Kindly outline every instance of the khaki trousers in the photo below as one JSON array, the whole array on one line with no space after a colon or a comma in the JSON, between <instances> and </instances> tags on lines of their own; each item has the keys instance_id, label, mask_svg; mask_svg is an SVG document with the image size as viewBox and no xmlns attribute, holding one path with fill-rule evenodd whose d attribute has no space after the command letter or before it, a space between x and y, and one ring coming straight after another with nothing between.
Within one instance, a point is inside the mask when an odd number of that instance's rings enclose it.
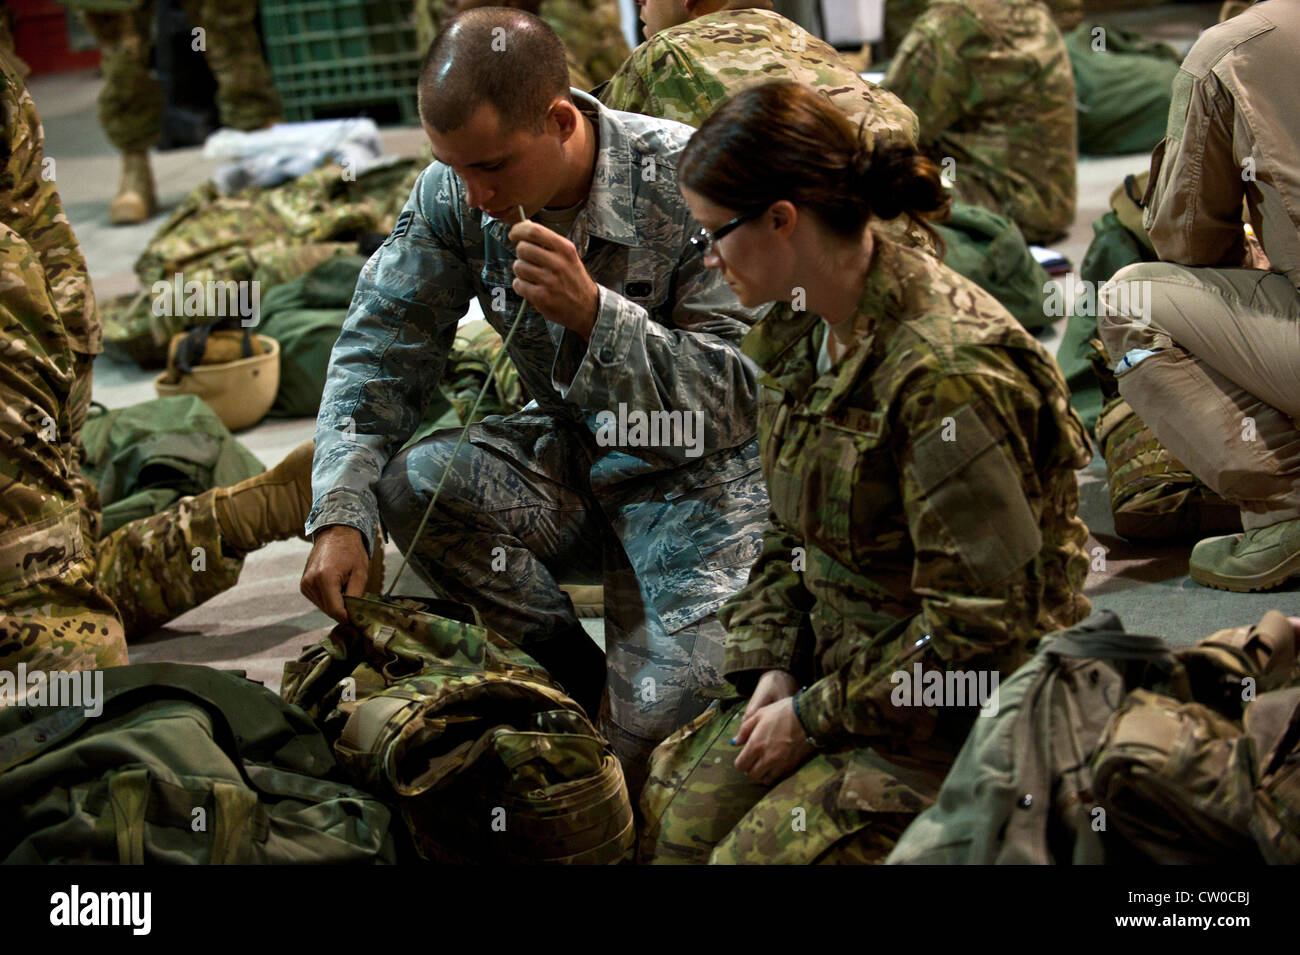
<instances>
[{"instance_id":1,"label":"khaki trousers","mask_svg":"<svg viewBox=\"0 0 1300 955\"><path fill-rule=\"evenodd\" d=\"M1099 330L1113 362L1119 363L1133 348L1156 351L1130 368L1116 370L1120 392L1158 439L1204 483L1241 508L1243 526L1249 530L1300 517L1300 374L1300 293L1282 274L1246 269L1191 268L1168 263L1148 263L1125 267L1114 276L1099 317Z\"/></svg>"}]
</instances>

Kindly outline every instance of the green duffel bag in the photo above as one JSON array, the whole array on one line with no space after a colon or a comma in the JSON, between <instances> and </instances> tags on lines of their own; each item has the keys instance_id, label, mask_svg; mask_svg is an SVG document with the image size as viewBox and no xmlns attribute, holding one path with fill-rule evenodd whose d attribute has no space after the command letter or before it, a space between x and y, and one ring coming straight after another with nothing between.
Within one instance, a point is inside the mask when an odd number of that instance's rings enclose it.
<instances>
[{"instance_id":1,"label":"green duffel bag","mask_svg":"<svg viewBox=\"0 0 1300 955\"><path fill-rule=\"evenodd\" d=\"M211 488L232 485L263 472L265 468L230 432L207 404L196 395L180 395L141 402L124 408L107 411L100 407L93 407L80 435L87 454L83 472L99 489L104 511L102 537L131 520L164 510L181 496L199 494Z\"/></svg>"},{"instance_id":2,"label":"green duffel bag","mask_svg":"<svg viewBox=\"0 0 1300 955\"><path fill-rule=\"evenodd\" d=\"M280 381L274 404L268 413L269 417L314 417L318 414L331 352L344 323L360 272L366 261L364 257L352 254L340 254L326 260L304 275L272 288L263 298L258 331L276 339L280 346Z\"/></svg>"},{"instance_id":3,"label":"green duffel bag","mask_svg":"<svg viewBox=\"0 0 1300 955\"><path fill-rule=\"evenodd\" d=\"M944 264L966 277L994 296L1026 329L1033 330L1049 324L1044 305L1047 295L1048 274L1034 258L1019 228L1008 218L976 206L954 202L949 220L933 225L945 243Z\"/></svg>"},{"instance_id":4,"label":"green duffel bag","mask_svg":"<svg viewBox=\"0 0 1300 955\"><path fill-rule=\"evenodd\" d=\"M49 688L75 680L81 692L70 705L31 707L32 690L23 702L0 710L0 858L7 863L306 863L394 863L391 811L375 798L336 781L336 764L320 732L303 712L241 675L195 666L159 662L47 678Z\"/></svg>"},{"instance_id":5,"label":"green duffel bag","mask_svg":"<svg viewBox=\"0 0 1300 955\"><path fill-rule=\"evenodd\" d=\"M282 694L317 719L349 779L399 806L419 854L428 861L610 864L629 858L635 839L632 810L620 763L581 709L532 658L489 629L475 624L469 609L447 601L345 597L350 622L335 627L325 640L286 665Z\"/></svg>"},{"instance_id":6,"label":"green duffel bag","mask_svg":"<svg viewBox=\"0 0 1300 955\"><path fill-rule=\"evenodd\" d=\"M1065 35L1065 42L1074 76L1078 109L1078 149L1082 155L1111 155L1150 152L1164 136L1171 102L1173 81L1178 72L1181 59L1167 44L1143 42L1138 34L1085 22ZM1095 48L1103 37L1105 46L1100 50Z\"/></svg>"}]
</instances>

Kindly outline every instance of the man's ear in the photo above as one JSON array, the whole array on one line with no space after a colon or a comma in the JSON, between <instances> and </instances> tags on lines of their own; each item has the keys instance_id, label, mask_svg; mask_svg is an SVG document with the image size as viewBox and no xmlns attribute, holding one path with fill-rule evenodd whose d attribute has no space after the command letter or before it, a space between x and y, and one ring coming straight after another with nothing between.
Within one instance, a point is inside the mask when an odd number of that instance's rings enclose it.
<instances>
[{"instance_id":1,"label":"man's ear","mask_svg":"<svg viewBox=\"0 0 1300 955\"><path fill-rule=\"evenodd\" d=\"M562 141L566 142L575 133L580 118L580 114L575 105L568 99L564 97L557 97L552 102L548 110L546 125L548 131L558 131Z\"/></svg>"}]
</instances>

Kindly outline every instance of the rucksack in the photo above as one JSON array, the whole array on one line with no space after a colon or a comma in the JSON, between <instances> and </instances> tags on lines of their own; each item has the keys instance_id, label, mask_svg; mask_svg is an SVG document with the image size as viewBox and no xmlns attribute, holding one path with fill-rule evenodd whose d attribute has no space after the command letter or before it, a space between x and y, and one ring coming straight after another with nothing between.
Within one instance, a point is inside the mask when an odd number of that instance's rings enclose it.
<instances>
[{"instance_id":1,"label":"rucksack","mask_svg":"<svg viewBox=\"0 0 1300 955\"><path fill-rule=\"evenodd\" d=\"M1110 824L1148 860L1159 863L1196 864L1235 862L1300 864L1300 680L1291 624L1274 610L1242 638L1243 628L1222 632L1181 653L1189 669L1195 702L1141 689L1131 692L1109 723L1093 759L1094 793Z\"/></svg>"},{"instance_id":2,"label":"rucksack","mask_svg":"<svg viewBox=\"0 0 1300 955\"><path fill-rule=\"evenodd\" d=\"M1246 677L1271 686L1277 672L1294 670L1294 640L1289 623L1278 612L1269 612L1257 627L1221 631L1194 646L1173 651L1159 638L1125 633L1116 614L1101 610L1070 630L1044 638L1034 657L999 686L995 716L978 719L944 782L934 806L924 811L908 828L887 861L896 864L1022 864L1123 862L1143 859L1142 850L1109 821L1110 812L1097 796L1093 761L1114 715L1134 690L1148 690L1182 702L1231 706ZM1283 648L1290 640L1290 665Z\"/></svg>"},{"instance_id":3,"label":"rucksack","mask_svg":"<svg viewBox=\"0 0 1300 955\"><path fill-rule=\"evenodd\" d=\"M235 674L184 664L154 663L59 675L59 680L102 680L102 694L73 696L74 704L56 706L9 705L0 711L0 857L6 863L390 863L396 861L390 810L377 800L336 780L335 758L309 717L268 690Z\"/></svg>"},{"instance_id":4,"label":"rucksack","mask_svg":"<svg viewBox=\"0 0 1300 955\"><path fill-rule=\"evenodd\" d=\"M617 863L630 855L635 839L632 809L620 764L582 710L531 657L488 628L476 625L470 609L444 600L379 598L345 597L349 620L285 667L282 694L316 718L350 780L398 806L419 854L429 862Z\"/></svg>"},{"instance_id":5,"label":"rucksack","mask_svg":"<svg viewBox=\"0 0 1300 955\"><path fill-rule=\"evenodd\" d=\"M208 405L195 395L181 395L146 401L112 411L93 406L80 436L87 455L82 471L97 486L103 503L103 537L131 520L158 513L182 496L198 494L212 488L232 485L263 472L265 468L230 432Z\"/></svg>"},{"instance_id":6,"label":"rucksack","mask_svg":"<svg viewBox=\"0 0 1300 955\"><path fill-rule=\"evenodd\" d=\"M1107 468L1107 482L1115 532L1125 539L1159 541L1198 540L1208 536L1238 532L1241 528L1240 511L1201 482L1164 447L1149 428L1117 394L1105 404L1097 422L1096 434Z\"/></svg>"}]
</instances>

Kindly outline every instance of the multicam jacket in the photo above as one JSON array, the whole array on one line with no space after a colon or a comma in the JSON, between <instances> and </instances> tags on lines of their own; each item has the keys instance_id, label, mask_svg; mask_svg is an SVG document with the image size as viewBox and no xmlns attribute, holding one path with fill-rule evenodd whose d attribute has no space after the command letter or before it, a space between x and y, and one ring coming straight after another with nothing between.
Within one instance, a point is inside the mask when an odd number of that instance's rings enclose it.
<instances>
[{"instance_id":1,"label":"multicam jacket","mask_svg":"<svg viewBox=\"0 0 1300 955\"><path fill-rule=\"evenodd\" d=\"M574 90L575 101L598 125L599 144L591 189L572 236L586 269L600 288L597 322L588 342L526 309L508 351L526 391L547 420L598 430L601 411L631 422L632 413L700 413L705 428L702 446L610 447L591 469L592 487L635 569L645 595L670 633L711 612L740 586L757 550L767 504L754 436L757 398L753 366L740 354L739 343L760 312L744 309L687 239L696 226L676 186L676 162L692 130L680 124L605 109L594 98ZM412 433L440 379L457 324L472 296L479 299L488 322L504 337L522 301L511 288L514 256L505 224L467 206L463 185L447 166L434 162L421 174L392 234L367 262L332 357L318 420L309 531L333 524L353 525L372 542L378 517L374 486L385 464ZM490 433L475 443L493 446Z\"/></svg>"},{"instance_id":2,"label":"multicam jacket","mask_svg":"<svg viewBox=\"0 0 1300 955\"><path fill-rule=\"evenodd\" d=\"M728 629L726 676L744 693L766 669L785 669L811 686L800 695L801 716L815 740L829 747L867 745L862 739L929 740L941 718L934 708L901 709L891 704L891 674L898 670L997 669L1005 676L1026 660L1034 638L1085 618L1086 528L1076 515L1079 496L1074 472L1092 458L1086 432L1071 408L1057 364L990 295L925 254L880 238L857 312L858 343L825 375L815 371L825 323L778 305L750 332L743 349L767 372L760 380L760 443L771 499L771 522L745 588L724 606L719 616Z\"/></svg>"},{"instance_id":3,"label":"multicam jacket","mask_svg":"<svg viewBox=\"0 0 1300 955\"><path fill-rule=\"evenodd\" d=\"M699 126L725 100L746 87L776 80L790 80L818 89L857 126L865 125L868 147L878 138L916 145L917 116L893 94L861 78L830 45L771 10L743 9L714 12L666 29L639 46L599 94L603 103L614 109L634 111Z\"/></svg>"},{"instance_id":4,"label":"multicam jacket","mask_svg":"<svg viewBox=\"0 0 1300 955\"><path fill-rule=\"evenodd\" d=\"M1073 73L1065 43L1048 10L1037 0L934 0L916 20L891 63L883 84L915 112L920 124L919 147L941 165L948 158L957 201L979 205L1013 219L1030 242L1050 241L1065 231L1075 217L1077 121Z\"/></svg>"}]
</instances>

